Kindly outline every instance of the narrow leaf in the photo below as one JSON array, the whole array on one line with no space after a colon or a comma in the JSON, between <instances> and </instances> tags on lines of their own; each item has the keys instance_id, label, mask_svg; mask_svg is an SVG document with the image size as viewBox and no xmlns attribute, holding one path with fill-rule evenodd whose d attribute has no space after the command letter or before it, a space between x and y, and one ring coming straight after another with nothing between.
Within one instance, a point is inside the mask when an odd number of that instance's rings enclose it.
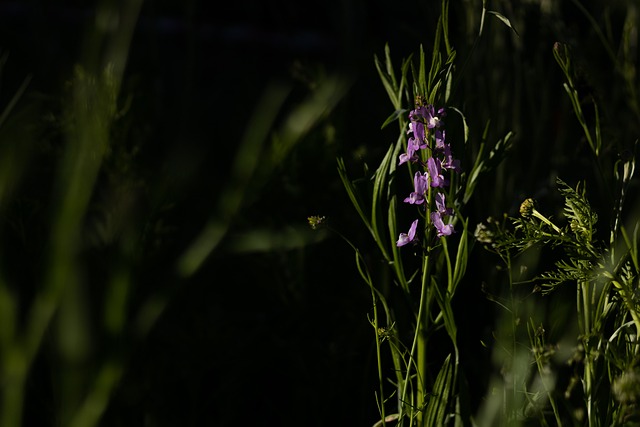
<instances>
[{"instance_id":1,"label":"narrow leaf","mask_svg":"<svg viewBox=\"0 0 640 427\"><path fill-rule=\"evenodd\" d=\"M486 12L495 16L500 20L507 26L519 37L519 35L516 29L512 25L509 19L497 12L493 11L488 11Z\"/></svg>"},{"instance_id":2,"label":"narrow leaf","mask_svg":"<svg viewBox=\"0 0 640 427\"><path fill-rule=\"evenodd\" d=\"M451 354L449 354L445 360L437 377L434 386L431 397L428 403L425 414L425 426L432 426L443 425L446 418L446 415L448 403L451 392L452 373L451 360Z\"/></svg>"}]
</instances>

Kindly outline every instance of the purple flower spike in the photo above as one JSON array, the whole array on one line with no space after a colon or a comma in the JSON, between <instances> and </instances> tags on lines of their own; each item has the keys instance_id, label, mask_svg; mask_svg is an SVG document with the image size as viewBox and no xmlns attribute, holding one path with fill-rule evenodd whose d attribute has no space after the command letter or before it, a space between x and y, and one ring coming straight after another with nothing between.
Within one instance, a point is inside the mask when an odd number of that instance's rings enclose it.
<instances>
[{"instance_id":1,"label":"purple flower spike","mask_svg":"<svg viewBox=\"0 0 640 427\"><path fill-rule=\"evenodd\" d=\"M405 203L416 205L425 205L433 202L428 198L427 193L434 196L435 209L430 214L430 219L437 232L438 237L448 236L455 233L453 224L444 224L455 211L451 208L447 207L444 193L440 191L435 191L431 194L430 188L443 188L449 185L449 181L443 174L448 170L460 171L460 161L453 158L451 147L446 141L446 133L443 120L446 116L445 108L440 108L436 111L433 105L423 105L423 100L416 99L416 105L420 106L409 112L407 151L399 156L399 164L410 162L418 164L423 170L414 174L414 190L404 199ZM414 220L407 234L401 232L396 244L399 247L415 242L418 220ZM422 156L418 156L418 151L427 148L433 154L423 163Z\"/></svg>"},{"instance_id":2,"label":"purple flower spike","mask_svg":"<svg viewBox=\"0 0 640 427\"><path fill-rule=\"evenodd\" d=\"M414 192L410 193L409 197L405 198L404 202L412 204L422 204L426 202L424 196L428 186L428 181L427 174L421 174L420 172L416 172L414 176Z\"/></svg>"},{"instance_id":3,"label":"purple flower spike","mask_svg":"<svg viewBox=\"0 0 640 427\"><path fill-rule=\"evenodd\" d=\"M412 224L407 234L401 232L398 240L396 244L398 248L399 247L403 246L416 240L416 238L415 237L418 223L418 219L415 219Z\"/></svg>"},{"instance_id":4,"label":"purple flower spike","mask_svg":"<svg viewBox=\"0 0 640 427\"><path fill-rule=\"evenodd\" d=\"M437 236L440 237L447 236L451 235L454 231L453 225L449 224L445 225L442 219L440 212L432 212L430 216L432 223L437 231Z\"/></svg>"},{"instance_id":5,"label":"purple flower spike","mask_svg":"<svg viewBox=\"0 0 640 427\"><path fill-rule=\"evenodd\" d=\"M441 172L441 163L439 160L437 161L431 156L427 161L427 167L428 171L431 181L431 187L441 188L448 184L448 181L444 177Z\"/></svg>"}]
</instances>

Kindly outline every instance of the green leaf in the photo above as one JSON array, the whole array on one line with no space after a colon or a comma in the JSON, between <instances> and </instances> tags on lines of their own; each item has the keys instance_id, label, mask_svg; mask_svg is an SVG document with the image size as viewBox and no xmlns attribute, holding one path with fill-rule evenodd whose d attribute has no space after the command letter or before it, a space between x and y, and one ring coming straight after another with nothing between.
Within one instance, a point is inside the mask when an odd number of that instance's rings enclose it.
<instances>
[{"instance_id":1,"label":"green leaf","mask_svg":"<svg viewBox=\"0 0 640 427\"><path fill-rule=\"evenodd\" d=\"M481 36L484 28L484 24L486 13L486 0L483 0L481 17L480 19L480 23L478 35L478 39Z\"/></svg>"},{"instance_id":2,"label":"green leaf","mask_svg":"<svg viewBox=\"0 0 640 427\"><path fill-rule=\"evenodd\" d=\"M376 55L374 58L374 62L379 75L385 89L393 105L395 106L400 104L400 100L397 91L397 87L398 87L393 69L390 56L390 50L388 44L385 47L385 59L384 70L383 65Z\"/></svg>"},{"instance_id":3,"label":"green leaf","mask_svg":"<svg viewBox=\"0 0 640 427\"><path fill-rule=\"evenodd\" d=\"M451 354L449 354L445 360L439 372L433 387L432 394L425 410L425 426L434 426L443 425L447 415L447 408L450 397L452 393L452 382L453 370L451 364Z\"/></svg>"},{"instance_id":4,"label":"green leaf","mask_svg":"<svg viewBox=\"0 0 640 427\"><path fill-rule=\"evenodd\" d=\"M463 140L465 147L467 143L469 136L469 128L466 119L465 115L457 108L455 107L450 107L450 109L458 113L462 119L463 127L464 133L463 131L464 136L464 140Z\"/></svg>"},{"instance_id":5,"label":"green leaf","mask_svg":"<svg viewBox=\"0 0 640 427\"><path fill-rule=\"evenodd\" d=\"M448 35L449 35L448 26L449 22L448 20L449 4L449 0L442 0L442 6L441 19L444 38L445 46L448 55L451 57L453 52L453 56L455 56L455 53L451 47Z\"/></svg>"},{"instance_id":6,"label":"green leaf","mask_svg":"<svg viewBox=\"0 0 640 427\"><path fill-rule=\"evenodd\" d=\"M508 27L519 37L519 35L516 29L512 25L509 19L497 12L493 11L488 11L486 12L495 16L500 20Z\"/></svg>"},{"instance_id":7,"label":"green leaf","mask_svg":"<svg viewBox=\"0 0 640 427\"><path fill-rule=\"evenodd\" d=\"M457 286L466 272L468 252L468 220L466 221L462 221L463 229L459 242L453 274L452 283L449 284L449 291L452 295L455 293Z\"/></svg>"},{"instance_id":8,"label":"green leaf","mask_svg":"<svg viewBox=\"0 0 640 427\"><path fill-rule=\"evenodd\" d=\"M381 126L381 129L383 129L391 123L397 120L402 116L406 114L408 110L406 109L401 109L394 111L384 122Z\"/></svg>"},{"instance_id":9,"label":"green leaf","mask_svg":"<svg viewBox=\"0 0 640 427\"><path fill-rule=\"evenodd\" d=\"M429 78L429 82L427 82L426 71L425 62L426 64L424 46L420 45L419 73L417 81L418 83L418 93L423 95L427 95L428 91L428 87L431 79L431 72ZM434 49L433 55L435 56L436 52Z\"/></svg>"},{"instance_id":10,"label":"green leaf","mask_svg":"<svg viewBox=\"0 0 640 427\"><path fill-rule=\"evenodd\" d=\"M362 220L371 233L372 231L370 218L365 214L365 207L358 194L357 190L352 181L348 178L346 169L343 158L337 158L338 168L338 172L341 179L349 197L356 210L360 216Z\"/></svg>"},{"instance_id":11,"label":"green leaf","mask_svg":"<svg viewBox=\"0 0 640 427\"><path fill-rule=\"evenodd\" d=\"M376 55L373 60L384 87L392 104L396 110L401 110L403 101L402 96L406 83L407 68L411 61L411 56L405 60L402 66L402 74L399 84L395 74L391 59L389 46L385 45L385 62L383 65Z\"/></svg>"}]
</instances>

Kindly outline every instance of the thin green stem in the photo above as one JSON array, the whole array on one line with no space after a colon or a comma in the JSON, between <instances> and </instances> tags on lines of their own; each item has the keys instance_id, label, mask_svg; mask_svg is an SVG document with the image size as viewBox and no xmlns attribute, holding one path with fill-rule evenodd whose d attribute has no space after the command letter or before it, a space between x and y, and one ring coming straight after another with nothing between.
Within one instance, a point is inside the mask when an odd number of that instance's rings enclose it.
<instances>
[{"instance_id":1,"label":"thin green stem","mask_svg":"<svg viewBox=\"0 0 640 427\"><path fill-rule=\"evenodd\" d=\"M633 298L630 294L629 289L618 281L613 279L612 283L618 290L626 306L629 313L632 318L636 331L636 337L640 337L640 317L633 303ZM634 345L634 354L637 354L638 350L638 342L637 339Z\"/></svg>"},{"instance_id":2,"label":"thin green stem","mask_svg":"<svg viewBox=\"0 0 640 427\"><path fill-rule=\"evenodd\" d=\"M578 284L582 294L582 299L581 303L583 308L582 314L583 322L582 338L584 354L584 380L583 384L584 396L586 406L588 425L591 427L597 425L596 412L594 407L595 401L593 394L593 386L594 374L593 357L591 353L591 347L590 343L592 322L591 315L590 287L589 282L585 280Z\"/></svg>"},{"instance_id":3,"label":"thin green stem","mask_svg":"<svg viewBox=\"0 0 640 427\"><path fill-rule=\"evenodd\" d=\"M386 416L385 413L384 385L384 381L382 369L381 344L380 329L378 318L377 301L378 300L373 286L371 286L371 292L373 304L373 313L374 317L373 320L376 338L376 348L377 366L380 398L379 396L379 408L381 417L384 426Z\"/></svg>"},{"instance_id":4,"label":"thin green stem","mask_svg":"<svg viewBox=\"0 0 640 427\"><path fill-rule=\"evenodd\" d=\"M412 343L403 392L402 401L406 402L407 392L411 377L411 364L415 366L417 381L417 395L415 400L417 409L422 413L421 406L424 402L425 389L424 386L423 370L426 365L426 355L427 339L426 334L428 325L430 300L428 287L430 283L428 279L430 274L429 267L430 263L429 258L429 252L423 258L423 273L421 283L421 290L419 306L419 310L416 318L417 322Z\"/></svg>"},{"instance_id":5,"label":"thin green stem","mask_svg":"<svg viewBox=\"0 0 640 427\"><path fill-rule=\"evenodd\" d=\"M418 357L417 370L418 379L417 388L417 407L420 411L419 418L420 420L423 413L425 401L425 397L427 393L425 381L425 374L427 371L427 353L428 341L427 337L431 314L430 309L433 298L431 275L432 260L430 256L431 247L428 247L422 263L422 292L418 317L418 322L416 326L418 333L418 344L417 353ZM429 187L427 196L425 230L425 242L432 242L432 228L428 221L430 217L430 207L432 203L433 193L432 188Z\"/></svg>"},{"instance_id":6,"label":"thin green stem","mask_svg":"<svg viewBox=\"0 0 640 427\"><path fill-rule=\"evenodd\" d=\"M518 307L515 299L513 286L514 282L513 278L511 258L507 250L502 258L506 265L507 277L509 285L509 311L511 315L511 319L510 326L511 330L510 355L511 359L509 362L512 370L515 369L515 362L517 351L517 344L516 339L517 329ZM513 374L509 376L512 378L511 389L512 395L510 397L514 403L518 397L517 384L517 376ZM508 387L505 387L504 406L504 413L505 419L512 419L512 409L509 409L508 400L506 395Z\"/></svg>"},{"instance_id":7,"label":"thin green stem","mask_svg":"<svg viewBox=\"0 0 640 427\"><path fill-rule=\"evenodd\" d=\"M535 209L533 209L532 214L535 217L539 219L554 229L559 235L563 235L563 233L560 228L556 226L556 225Z\"/></svg>"}]
</instances>

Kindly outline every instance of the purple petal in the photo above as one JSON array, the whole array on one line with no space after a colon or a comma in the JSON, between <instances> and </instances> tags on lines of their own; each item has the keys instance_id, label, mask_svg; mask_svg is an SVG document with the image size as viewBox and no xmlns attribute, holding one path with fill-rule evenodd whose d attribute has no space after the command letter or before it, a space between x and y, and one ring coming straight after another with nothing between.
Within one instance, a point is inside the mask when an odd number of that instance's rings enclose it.
<instances>
[{"instance_id":1,"label":"purple petal","mask_svg":"<svg viewBox=\"0 0 640 427\"><path fill-rule=\"evenodd\" d=\"M431 156L427 161L427 167L430 179L431 179L431 187L443 188L448 182L441 173L441 163L439 160L437 161Z\"/></svg>"},{"instance_id":2,"label":"purple petal","mask_svg":"<svg viewBox=\"0 0 640 427\"><path fill-rule=\"evenodd\" d=\"M445 130L442 130L438 129L435 132L435 136L436 146L435 148L440 150L445 149Z\"/></svg>"},{"instance_id":3,"label":"purple petal","mask_svg":"<svg viewBox=\"0 0 640 427\"><path fill-rule=\"evenodd\" d=\"M445 197L444 193L437 193L435 197L435 201L437 210L441 215L450 215L453 213L453 209L449 208L446 206Z\"/></svg>"},{"instance_id":4,"label":"purple petal","mask_svg":"<svg viewBox=\"0 0 640 427\"><path fill-rule=\"evenodd\" d=\"M400 233L399 239L398 240L396 244L398 248L414 241L418 223L418 219L414 220L410 228L408 233Z\"/></svg>"},{"instance_id":5,"label":"purple petal","mask_svg":"<svg viewBox=\"0 0 640 427\"><path fill-rule=\"evenodd\" d=\"M447 236L451 235L454 231L453 225L449 224L445 225L439 212L432 212L430 216L432 223L436 229L438 237Z\"/></svg>"}]
</instances>

